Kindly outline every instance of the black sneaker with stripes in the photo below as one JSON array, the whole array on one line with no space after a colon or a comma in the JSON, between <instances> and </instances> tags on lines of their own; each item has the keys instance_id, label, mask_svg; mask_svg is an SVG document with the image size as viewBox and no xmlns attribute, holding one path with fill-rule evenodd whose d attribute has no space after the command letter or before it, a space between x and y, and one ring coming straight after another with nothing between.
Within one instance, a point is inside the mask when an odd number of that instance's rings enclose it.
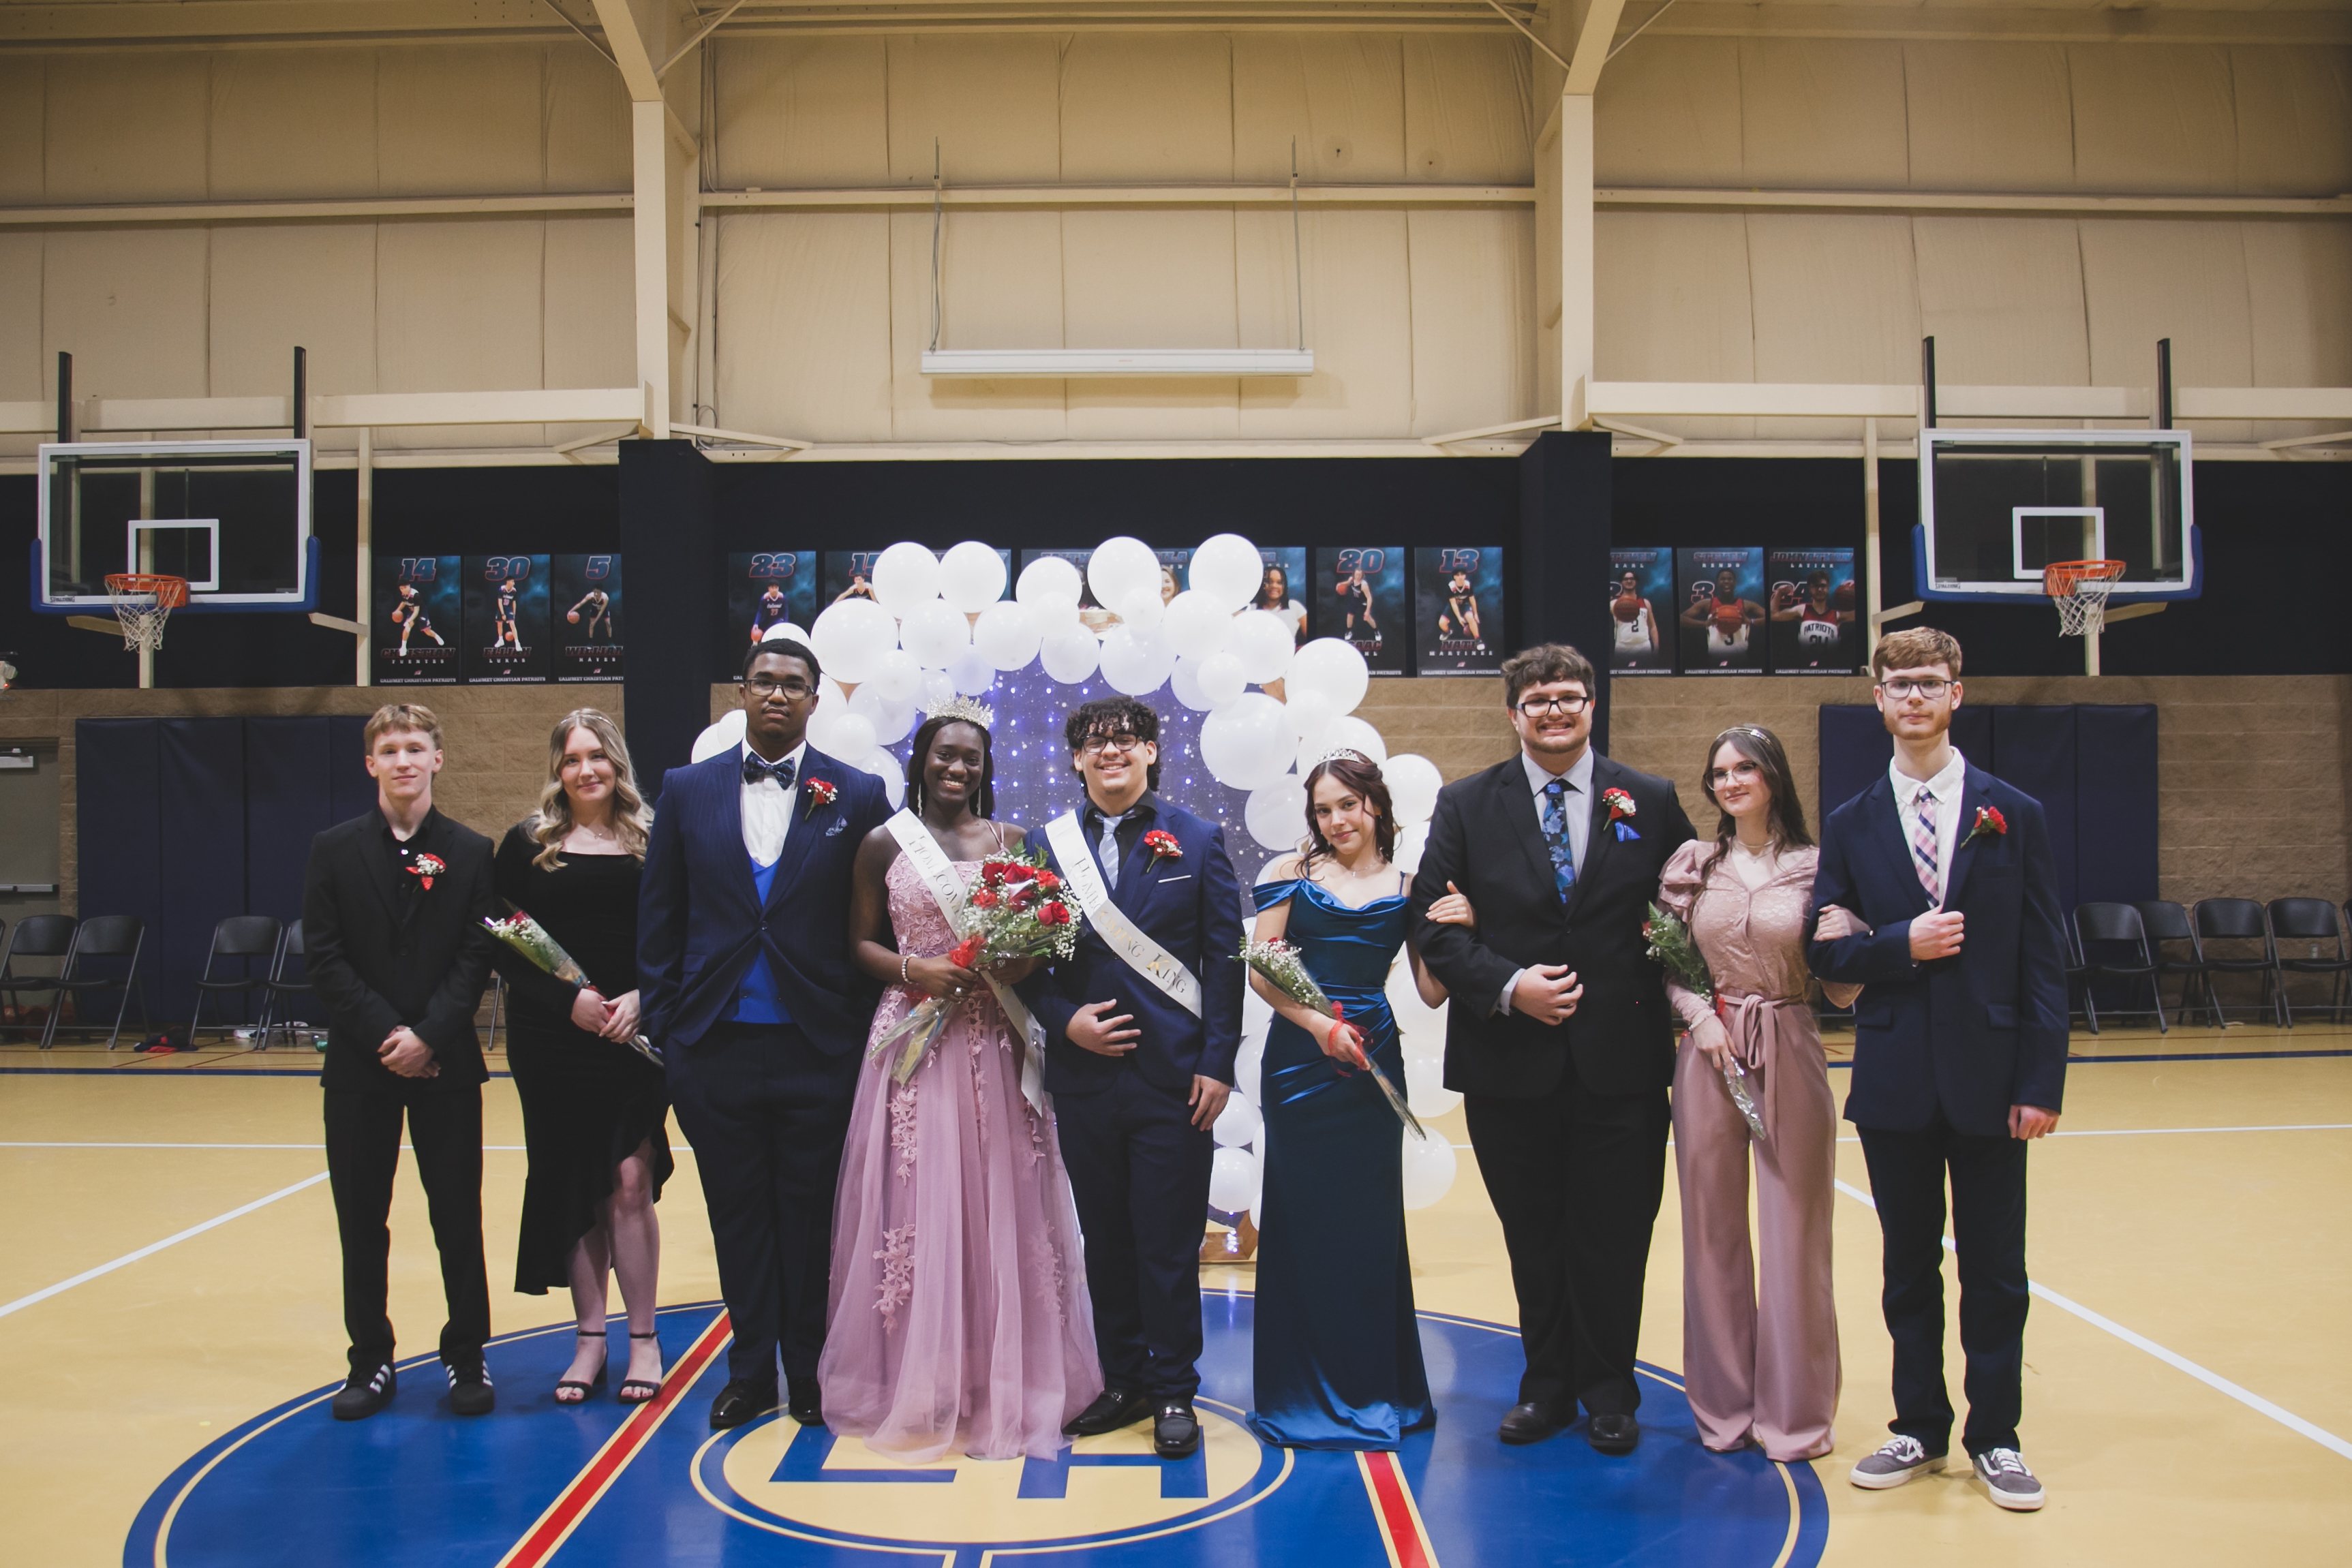
<instances>
[{"instance_id":1,"label":"black sneaker with stripes","mask_svg":"<svg viewBox=\"0 0 2352 1568\"><path fill-rule=\"evenodd\" d=\"M495 1406L495 1396L486 1366L479 1359L464 1363L444 1364L448 1378L450 1408L454 1414L464 1416L488 1415Z\"/></svg>"},{"instance_id":2,"label":"black sneaker with stripes","mask_svg":"<svg viewBox=\"0 0 2352 1568\"><path fill-rule=\"evenodd\" d=\"M333 1418L347 1421L362 1419L374 1415L391 1402L396 1391L396 1374L390 1363L382 1363L371 1368L353 1368L349 1374L345 1386L331 1397L331 1407Z\"/></svg>"}]
</instances>

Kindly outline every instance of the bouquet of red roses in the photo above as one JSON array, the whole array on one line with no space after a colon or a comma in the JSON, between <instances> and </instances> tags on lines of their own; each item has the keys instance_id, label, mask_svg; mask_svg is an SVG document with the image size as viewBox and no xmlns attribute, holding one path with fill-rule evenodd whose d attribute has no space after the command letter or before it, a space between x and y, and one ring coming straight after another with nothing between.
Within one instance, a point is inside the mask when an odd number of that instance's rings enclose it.
<instances>
[{"instance_id":1,"label":"bouquet of red roses","mask_svg":"<svg viewBox=\"0 0 2352 1568\"><path fill-rule=\"evenodd\" d=\"M1358 1068L1368 1071L1405 1128L1425 1140L1430 1136L1390 1079L1364 1050L1362 1032L1345 1019L1343 1004L1329 998L1306 967L1298 948L1283 940L1245 940L1236 957L1286 997L1317 1013L1339 1020L1351 1031L1352 1065L1344 1059L1337 1069L1343 1076Z\"/></svg>"},{"instance_id":2,"label":"bouquet of red roses","mask_svg":"<svg viewBox=\"0 0 2352 1568\"><path fill-rule=\"evenodd\" d=\"M560 980L584 987L593 986L567 951L526 912L509 904L509 913L503 917L484 916L482 923L495 938L519 953L541 970ZM664 1065L664 1057L648 1038L641 1032L626 1043L656 1066Z\"/></svg>"},{"instance_id":3,"label":"bouquet of red roses","mask_svg":"<svg viewBox=\"0 0 2352 1568\"><path fill-rule=\"evenodd\" d=\"M1001 963L1050 955L1066 960L1072 956L1082 920L1057 874L1047 869L1042 848L1026 857L1004 855L983 861L968 887L958 927L962 938L945 956L959 967L982 971ZM903 1036L908 1040L893 1071L896 1082L906 1083L945 1025L952 998L932 997L919 1003L901 1020L872 1043L872 1055Z\"/></svg>"}]
</instances>

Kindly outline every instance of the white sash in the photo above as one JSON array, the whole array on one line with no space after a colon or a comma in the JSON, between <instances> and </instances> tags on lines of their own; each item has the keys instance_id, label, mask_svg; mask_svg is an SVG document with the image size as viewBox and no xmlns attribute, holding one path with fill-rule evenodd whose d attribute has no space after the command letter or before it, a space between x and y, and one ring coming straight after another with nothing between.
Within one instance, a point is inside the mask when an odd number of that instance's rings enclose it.
<instances>
[{"instance_id":1,"label":"white sash","mask_svg":"<svg viewBox=\"0 0 2352 1568\"><path fill-rule=\"evenodd\" d=\"M1067 812L1048 823L1045 831L1062 874L1077 897L1085 915L1113 954L1196 1018L1202 1016L1200 983L1188 968L1142 931L1114 904L1075 812Z\"/></svg>"},{"instance_id":2,"label":"white sash","mask_svg":"<svg viewBox=\"0 0 2352 1568\"><path fill-rule=\"evenodd\" d=\"M922 821L910 811L901 808L887 823L905 855L926 883L951 930L961 935L965 929L966 894L953 865ZM982 974L1010 1023L1025 1044L1021 1069L1021 1092L1041 1116L1046 1112L1042 1079L1042 1062L1045 1046L1045 1030L1013 992L992 975Z\"/></svg>"}]
</instances>

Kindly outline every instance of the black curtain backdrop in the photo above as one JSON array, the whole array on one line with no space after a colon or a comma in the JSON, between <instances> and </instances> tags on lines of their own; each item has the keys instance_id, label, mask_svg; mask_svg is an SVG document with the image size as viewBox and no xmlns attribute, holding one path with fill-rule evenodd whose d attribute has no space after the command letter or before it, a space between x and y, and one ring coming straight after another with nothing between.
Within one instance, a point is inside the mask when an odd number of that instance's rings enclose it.
<instances>
[{"instance_id":1,"label":"black curtain backdrop","mask_svg":"<svg viewBox=\"0 0 2352 1568\"><path fill-rule=\"evenodd\" d=\"M736 655L730 638L723 637L723 559L717 546L714 495L721 470L688 442L624 442L619 470L620 540L630 622L624 685L625 725L633 768L646 800L657 800L667 769L688 764L695 737L709 725L709 685L715 677L732 677L738 669L717 667L721 657Z\"/></svg>"}]
</instances>

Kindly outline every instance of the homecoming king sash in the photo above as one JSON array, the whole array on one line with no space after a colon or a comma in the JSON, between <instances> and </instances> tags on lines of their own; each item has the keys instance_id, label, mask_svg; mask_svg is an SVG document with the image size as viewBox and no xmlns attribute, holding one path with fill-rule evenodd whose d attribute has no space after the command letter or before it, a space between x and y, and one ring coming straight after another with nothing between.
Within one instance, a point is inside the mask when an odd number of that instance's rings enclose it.
<instances>
[{"instance_id":1,"label":"homecoming king sash","mask_svg":"<svg viewBox=\"0 0 2352 1568\"><path fill-rule=\"evenodd\" d=\"M922 821L903 807L886 822L905 855L921 877L952 931L963 933L966 916L966 894L953 865ZM1013 991L990 973L982 974L1015 1032L1025 1042L1021 1069L1021 1092L1040 1116L1046 1113L1041 1071L1045 1044L1045 1030Z\"/></svg>"},{"instance_id":2,"label":"homecoming king sash","mask_svg":"<svg viewBox=\"0 0 2352 1568\"><path fill-rule=\"evenodd\" d=\"M1186 967L1137 926L1113 902L1099 868L1086 842L1076 812L1067 812L1049 822L1045 831L1062 875L1076 896L1088 923L1115 956L1198 1019L1202 1014L1200 982Z\"/></svg>"}]
</instances>

